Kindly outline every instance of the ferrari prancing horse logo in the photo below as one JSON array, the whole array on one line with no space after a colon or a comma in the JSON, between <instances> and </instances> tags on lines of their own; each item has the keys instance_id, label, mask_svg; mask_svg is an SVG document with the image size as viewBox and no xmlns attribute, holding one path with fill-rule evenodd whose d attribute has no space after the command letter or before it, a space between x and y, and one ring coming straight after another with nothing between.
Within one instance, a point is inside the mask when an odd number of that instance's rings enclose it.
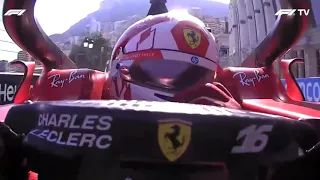
<instances>
[{"instance_id":1,"label":"ferrari prancing horse logo","mask_svg":"<svg viewBox=\"0 0 320 180\"><path fill-rule=\"evenodd\" d=\"M163 120L159 121L158 134L158 142L161 150L164 156L170 161L174 161L181 157L186 150L190 142L191 138L191 129L192 123L176 119L171 119L167 120Z\"/></svg>"},{"instance_id":2,"label":"ferrari prancing horse logo","mask_svg":"<svg viewBox=\"0 0 320 180\"><path fill-rule=\"evenodd\" d=\"M198 47L200 45L201 41L201 33L191 29L184 29L183 32L185 40L190 47L190 48L194 49Z\"/></svg>"}]
</instances>

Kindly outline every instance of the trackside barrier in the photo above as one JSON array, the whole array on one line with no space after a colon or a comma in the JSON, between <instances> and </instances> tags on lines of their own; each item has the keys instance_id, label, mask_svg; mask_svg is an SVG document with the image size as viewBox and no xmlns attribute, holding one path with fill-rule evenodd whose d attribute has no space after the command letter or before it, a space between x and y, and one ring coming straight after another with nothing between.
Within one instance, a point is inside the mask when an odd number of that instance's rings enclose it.
<instances>
[{"instance_id":1,"label":"trackside barrier","mask_svg":"<svg viewBox=\"0 0 320 180\"><path fill-rule=\"evenodd\" d=\"M298 84L299 84L300 88L302 91L306 100L307 101L316 102L320 102L320 77L313 77L309 78L298 78L296 79ZM283 83L286 88L287 85L285 81L286 80L282 80Z\"/></svg>"},{"instance_id":2,"label":"trackside barrier","mask_svg":"<svg viewBox=\"0 0 320 180\"><path fill-rule=\"evenodd\" d=\"M23 73L14 73L4 72L0 72L0 105L8 104L13 102L14 95L16 92L21 81L23 77ZM40 76L39 74L35 74L33 83L35 83L39 76Z\"/></svg>"}]
</instances>

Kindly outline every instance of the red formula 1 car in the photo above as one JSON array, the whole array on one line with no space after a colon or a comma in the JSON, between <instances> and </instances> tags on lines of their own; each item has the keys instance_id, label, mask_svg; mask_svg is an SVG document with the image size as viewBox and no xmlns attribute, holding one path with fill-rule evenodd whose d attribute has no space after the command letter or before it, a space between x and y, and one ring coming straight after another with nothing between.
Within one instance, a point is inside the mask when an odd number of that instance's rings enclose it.
<instances>
[{"instance_id":1,"label":"red formula 1 car","mask_svg":"<svg viewBox=\"0 0 320 180\"><path fill-rule=\"evenodd\" d=\"M34 18L33 10L36 0L5 0L3 12L13 9L27 9L23 16L4 16L4 25L11 38L22 48L43 64L44 70L30 94L29 90L35 65L31 63L22 63L26 69L24 78L17 92L13 104L0 107L1 122L0 127L1 142L0 173L3 178L15 180L31 179L36 172L40 180L53 180L108 179L112 180L157 179L299 179L320 179L314 167L319 164L318 129L317 119L320 115L319 104L306 102L289 69L291 64L298 60L281 61L288 87L286 91L272 67L273 62L282 55L297 41L302 37L308 26L308 18L304 16L283 16L279 18L274 29L243 63L243 67L231 67L219 70L215 79L226 87L244 110L238 110L219 107L167 102L149 102L109 100L108 91L110 80L107 73L88 69L77 69L76 65L44 34ZM310 2L298 0L281 0L282 8L310 9ZM166 11L165 2L153 2L148 14L162 13Z\"/></svg>"}]
</instances>

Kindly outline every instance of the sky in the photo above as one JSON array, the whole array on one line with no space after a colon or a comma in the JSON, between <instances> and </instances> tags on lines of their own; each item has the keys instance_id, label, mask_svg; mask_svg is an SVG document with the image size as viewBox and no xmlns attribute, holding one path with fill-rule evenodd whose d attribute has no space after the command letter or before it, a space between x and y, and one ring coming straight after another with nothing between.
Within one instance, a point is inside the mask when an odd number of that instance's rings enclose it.
<instances>
[{"instance_id":1,"label":"sky","mask_svg":"<svg viewBox=\"0 0 320 180\"><path fill-rule=\"evenodd\" d=\"M85 17L90 13L95 11L99 9L99 5L102 0L38 0L35 9L35 14L44 31L49 35L57 33L62 33L66 31L69 27ZM231 0L212 0L228 4ZM73 6L75 8L69 8Z\"/></svg>"}]
</instances>

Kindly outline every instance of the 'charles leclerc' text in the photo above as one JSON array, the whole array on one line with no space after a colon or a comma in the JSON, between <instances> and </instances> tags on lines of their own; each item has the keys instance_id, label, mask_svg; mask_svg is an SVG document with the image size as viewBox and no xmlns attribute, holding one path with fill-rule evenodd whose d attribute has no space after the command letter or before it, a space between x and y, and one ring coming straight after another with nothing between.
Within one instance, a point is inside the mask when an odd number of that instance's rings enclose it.
<instances>
[{"instance_id":1,"label":"'charles leclerc' text","mask_svg":"<svg viewBox=\"0 0 320 180\"><path fill-rule=\"evenodd\" d=\"M111 116L88 115L79 117L77 114L57 114L43 113L39 115L38 122L38 128L30 132L31 134L36 136L47 141L60 145L76 147L87 147L91 148L95 147L99 149L108 149L111 145L112 140L112 136L108 134L108 131L111 127L113 119ZM100 130L102 132L95 133ZM84 132L88 131L88 133Z\"/></svg>"}]
</instances>

